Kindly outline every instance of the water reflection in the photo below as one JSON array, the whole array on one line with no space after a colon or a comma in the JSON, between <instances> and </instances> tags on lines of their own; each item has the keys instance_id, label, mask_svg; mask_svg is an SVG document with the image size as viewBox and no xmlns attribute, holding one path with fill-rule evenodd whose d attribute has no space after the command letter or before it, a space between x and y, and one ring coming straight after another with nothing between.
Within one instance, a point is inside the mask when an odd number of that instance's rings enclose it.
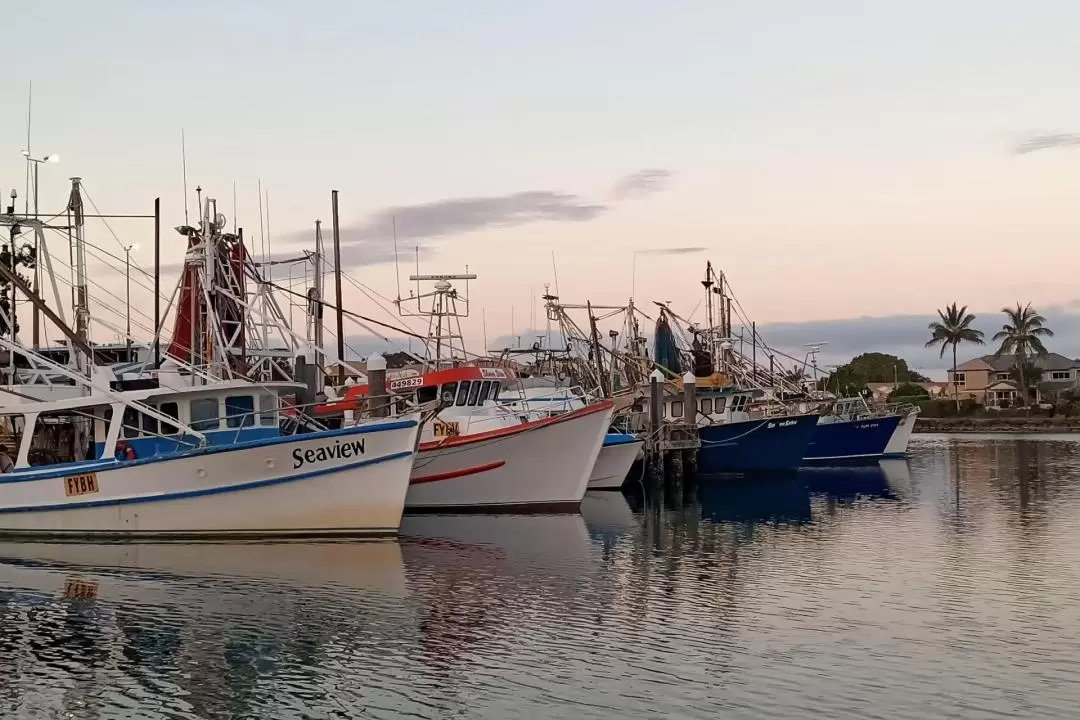
<instances>
[{"instance_id":1,"label":"water reflection","mask_svg":"<svg viewBox=\"0 0 1080 720\"><path fill-rule=\"evenodd\" d=\"M335 718L448 717L924 717L928 714L963 718L1001 716L1070 717L1080 687L1080 441L919 437L910 460L771 476L709 478L686 505L646 512L620 493L589 494L580 516L421 516L408 518L400 542L261 545L68 545L0 543L0 712L3 717Z\"/></svg>"}]
</instances>

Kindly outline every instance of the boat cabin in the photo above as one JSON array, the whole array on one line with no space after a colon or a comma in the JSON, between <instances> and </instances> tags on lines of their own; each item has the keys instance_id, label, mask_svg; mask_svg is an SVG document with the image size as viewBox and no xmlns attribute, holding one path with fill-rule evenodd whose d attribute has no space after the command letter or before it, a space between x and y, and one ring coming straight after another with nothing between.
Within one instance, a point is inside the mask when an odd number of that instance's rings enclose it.
<instances>
[{"instance_id":1,"label":"boat cabin","mask_svg":"<svg viewBox=\"0 0 1080 720\"><path fill-rule=\"evenodd\" d=\"M421 434L421 440L437 439L492 430L510 423L516 424L529 418L521 418L499 406L502 384L515 378L514 371L504 368L464 366L420 374L400 375L388 379L387 386L391 399L390 412L392 416L408 412L413 407L439 403L439 412L432 422L425 424ZM367 410L367 397L369 389L365 383L346 387L342 398L315 408L314 417L318 418L342 412L348 421L349 415Z\"/></svg>"},{"instance_id":2,"label":"boat cabin","mask_svg":"<svg viewBox=\"0 0 1080 720\"><path fill-rule=\"evenodd\" d=\"M758 400L763 395L761 390L745 390L728 387L719 388L698 384L695 390L697 426L705 426L745 421L761 415L763 408ZM681 390L671 388L665 390L660 416L665 420L678 421L685 417L685 396ZM646 395L644 403L645 412L648 412L649 399Z\"/></svg>"},{"instance_id":3,"label":"boat cabin","mask_svg":"<svg viewBox=\"0 0 1080 720\"><path fill-rule=\"evenodd\" d=\"M0 427L17 442L17 448L4 448L17 469L92 459L106 460L115 457L118 442L125 441L135 459L179 452L200 445L202 435L208 445L232 444L281 436L282 396L294 395L300 384L284 382L255 385L242 379L178 389L162 387L123 391L114 395L93 395L48 402L19 404L0 407ZM85 448L74 447L81 419L87 443ZM196 431L194 436L182 428Z\"/></svg>"}]
</instances>

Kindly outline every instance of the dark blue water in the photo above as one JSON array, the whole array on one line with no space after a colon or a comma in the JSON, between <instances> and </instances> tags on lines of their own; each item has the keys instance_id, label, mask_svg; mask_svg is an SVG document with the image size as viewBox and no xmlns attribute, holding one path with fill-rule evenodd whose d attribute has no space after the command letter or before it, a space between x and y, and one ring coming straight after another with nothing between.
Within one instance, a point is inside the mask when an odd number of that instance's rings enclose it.
<instances>
[{"instance_id":1,"label":"dark blue water","mask_svg":"<svg viewBox=\"0 0 1080 720\"><path fill-rule=\"evenodd\" d=\"M0 718L907 718L1075 718L1080 708L1080 439L916 438L911 459L866 469L827 470L749 481L729 478L703 486L699 502L673 511L635 513L621 494L590 496L580 517L409 518L401 542L269 545L0 545Z\"/></svg>"}]
</instances>

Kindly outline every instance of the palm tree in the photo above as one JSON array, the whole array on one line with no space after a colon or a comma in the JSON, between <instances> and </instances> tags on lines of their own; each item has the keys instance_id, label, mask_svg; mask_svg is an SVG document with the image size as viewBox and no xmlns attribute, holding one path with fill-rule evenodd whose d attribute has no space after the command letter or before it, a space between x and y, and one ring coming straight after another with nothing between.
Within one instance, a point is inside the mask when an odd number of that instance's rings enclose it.
<instances>
[{"instance_id":1,"label":"palm tree","mask_svg":"<svg viewBox=\"0 0 1080 720\"><path fill-rule=\"evenodd\" d=\"M957 410L959 411L960 405L956 380L957 364L957 346L962 342L968 342L981 345L985 344L982 331L972 328L975 316L967 312L967 306L960 307L954 302L943 310L937 310L940 320L929 323L928 329L933 333L931 339L926 343L926 347L931 347L940 344L940 352L939 357L943 357L946 349L951 346L952 350L952 379Z\"/></svg>"},{"instance_id":2,"label":"palm tree","mask_svg":"<svg viewBox=\"0 0 1080 720\"><path fill-rule=\"evenodd\" d=\"M1048 351L1043 344L1041 337L1052 337L1054 332L1045 326L1046 319L1032 308L1030 302L1023 306L1018 302L1015 308L1003 307L1002 311L1007 317L1008 322L993 336L993 341L1002 343L994 355L999 357L1004 354L1011 354L1015 355L1021 390L1021 399L1026 407L1029 399L1024 368L1028 358L1046 355Z\"/></svg>"}]
</instances>

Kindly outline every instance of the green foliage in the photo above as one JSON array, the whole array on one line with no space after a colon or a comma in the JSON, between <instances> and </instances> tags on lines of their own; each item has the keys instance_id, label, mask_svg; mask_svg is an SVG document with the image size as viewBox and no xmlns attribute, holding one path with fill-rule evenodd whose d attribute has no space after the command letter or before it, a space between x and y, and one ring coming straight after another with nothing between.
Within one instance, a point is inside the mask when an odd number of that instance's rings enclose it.
<instances>
[{"instance_id":1,"label":"green foliage","mask_svg":"<svg viewBox=\"0 0 1080 720\"><path fill-rule=\"evenodd\" d=\"M984 344L983 332L971 327L975 319L974 315L967 312L967 306L960 307L954 302L943 310L937 310L940 320L932 322L928 325L932 335L931 339L926 343L926 347L940 346L939 357L944 357L945 352L951 345L954 349L962 342L968 342L976 344Z\"/></svg>"},{"instance_id":2,"label":"green foliage","mask_svg":"<svg viewBox=\"0 0 1080 720\"><path fill-rule=\"evenodd\" d=\"M1007 321L999 332L994 335L993 340L1001 344L995 355L1012 354L1016 356L1016 376L1021 388L1021 398L1025 399L1023 405L1031 398L1027 383L1033 379L1037 380L1040 375L1037 369L1032 373L1028 368L1029 358L1046 355L1048 351L1042 342L1042 338L1054 336L1054 332L1045 326L1046 319L1035 311L1029 302L1023 306L1018 302L1015 308L1004 307L1001 311L1006 315Z\"/></svg>"},{"instance_id":3,"label":"green foliage","mask_svg":"<svg viewBox=\"0 0 1080 720\"><path fill-rule=\"evenodd\" d=\"M993 340L1001 344L995 355L1015 354L1022 364L1026 358L1048 354L1042 341L1043 337L1053 337L1054 332L1045 326L1046 319L1035 311L1029 303L1023 306L1018 303L1015 309L1006 307L1001 310L1007 316L1007 321L999 332L994 335Z\"/></svg>"},{"instance_id":4,"label":"green foliage","mask_svg":"<svg viewBox=\"0 0 1080 720\"><path fill-rule=\"evenodd\" d=\"M909 369L906 360L889 354L873 352L859 355L846 364L836 368L826 381L826 387L829 391L842 396L861 394L869 383L890 383L896 380L900 382L927 382L928 378Z\"/></svg>"},{"instance_id":5,"label":"green foliage","mask_svg":"<svg viewBox=\"0 0 1080 720\"><path fill-rule=\"evenodd\" d=\"M921 386L909 382L900 385L889 394L888 399L891 402L902 400L907 400L916 401L929 398L929 392Z\"/></svg>"}]
</instances>

